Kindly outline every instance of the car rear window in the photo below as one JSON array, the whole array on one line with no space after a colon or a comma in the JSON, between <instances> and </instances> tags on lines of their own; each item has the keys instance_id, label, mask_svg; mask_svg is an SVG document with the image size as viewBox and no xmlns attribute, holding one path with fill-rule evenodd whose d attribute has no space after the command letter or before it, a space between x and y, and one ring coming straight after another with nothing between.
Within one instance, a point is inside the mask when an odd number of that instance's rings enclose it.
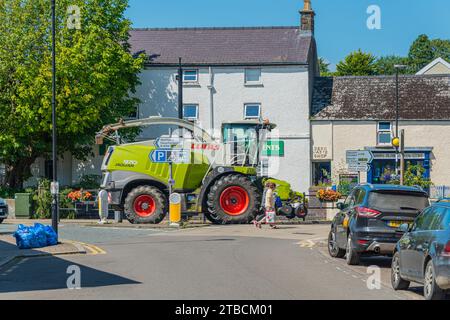
<instances>
[{"instance_id":1,"label":"car rear window","mask_svg":"<svg viewBox=\"0 0 450 320\"><path fill-rule=\"evenodd\" d=\"M388 192L372 192L369 194L368 203L369 207L378 209L382 211L385 210L408 211L421 211L425 208L429 206L429 202L428 197L423 194L419 193L410 193Z\"/></svg>"}]
</instances>

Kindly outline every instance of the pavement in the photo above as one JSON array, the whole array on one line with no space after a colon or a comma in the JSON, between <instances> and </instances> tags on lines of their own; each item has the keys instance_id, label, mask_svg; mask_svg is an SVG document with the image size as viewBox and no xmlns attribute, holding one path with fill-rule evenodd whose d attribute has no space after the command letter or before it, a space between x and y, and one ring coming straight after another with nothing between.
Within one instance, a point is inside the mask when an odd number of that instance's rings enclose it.
<instances>
[{"instance_id":1,"label":"pavement","mask_svg":"<svg viewBox=\"0 0 450 320\"><path fill-rule=\"evenodd\" d=\"M16 259L25 258L39 257L46 256L56 256L72 254L86 254L86 248L80 243L63 240L62 239L58 245L43 248L33 249L26 249L20 250L16 245L15 238L10 234L0 234L0 268L10 263Z\"/></svg>"},{"instance_id":2,"label":"pavement","mask_svg":"<svg viewBox=\"0 0 450 320\"><path fill-rule=\"evenodd\" d=\"M422 300L420 287L404 292L395 292L389 285L390 260L383 258L370 258L359 267L347 266L344 260L330 258L326 251L326 239L329 229L328 225L315 224L303 225L281 225L276 231L265 226L260 230L251 225L227 226L206 226L199 228L176 229L164 228L100 227L93 224L86 225L63 222L60 227L60 237L82 244L87 254L81 254L18 259L13 263L0 267L0 299L64 299L69 300L80 299L95 300L102 299L159 300L163 299L176 300L180 299L197 300L281 300ZM81 290L68 290L68 271L75 266L80 269ZM369 267L376 265L381 269L381 287L373 290L367 286L370 279ZM15 226L11 224L0 225L0 232L10 232Z\"/></svg>"}]
</instances>

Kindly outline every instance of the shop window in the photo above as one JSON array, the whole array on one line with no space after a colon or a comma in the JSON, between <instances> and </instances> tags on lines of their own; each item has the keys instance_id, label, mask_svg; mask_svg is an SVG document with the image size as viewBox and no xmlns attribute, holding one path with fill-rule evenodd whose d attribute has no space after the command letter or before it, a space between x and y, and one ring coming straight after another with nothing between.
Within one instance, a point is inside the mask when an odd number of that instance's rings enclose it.
<instances>
[{"instance_id":1,"label":"shop window","mask_svg":"<svg viewBox=\"0 0 450 320\"><path fill-rule=\"evenodd\" d=\"M314 185L317 186L330 186L332 185L331 172L331 162L316 162L314 163L313 164L313 169Z\"/></svg>"},{"instance_id":2,"label":"shop window","mask_svg":"<svg viewBox=\"0 0 450 320\"><path fill-rule=\"evenodd\" d=\"M377 126L377 144L381 146L384 146L391 145L393 137L393 132L392 123L390 122L379 122Z\"/></svg>"}]
</instances>

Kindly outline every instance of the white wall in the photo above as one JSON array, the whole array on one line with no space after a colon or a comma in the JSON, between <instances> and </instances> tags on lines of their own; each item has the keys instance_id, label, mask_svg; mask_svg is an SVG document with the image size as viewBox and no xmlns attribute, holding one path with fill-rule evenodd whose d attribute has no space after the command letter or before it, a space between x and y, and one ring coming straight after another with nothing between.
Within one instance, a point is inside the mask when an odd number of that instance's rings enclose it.
<instances>
[{"instance_id":1,"label":"white wall","mask_svg":"<svg viewBox=\"0 0 450 320\"><path fill-rule=\"evenodd\" d=\"M256 86L246 86L244 81L245 73L245 67L212 67L214 86L214 128L219 130L223 122L244 120L244 103L261 103L263 117L268 119L277 124L280 134L280 139L285 140L286 154L281 160L280 170L276 177L292 182L293 187L300 191L306 191L310 185L310 153L309 94L309 83L308 68L299 66L280 67L262 67L262 85ZM139 112L140 119L151 116L163 116L178 117L177 83L175 79L177 68L161 68L155 67L143 71L141 75L142 84L137 91L137 95L142 101ZM209 68L199 68L199 82L195 85L186 85L183 92L184 104L199 104L199 125L206 129L210 129L210 90L208 86L210 82ZM167 132L162 128L158 132L146 130L141 137L150 138Z\"/></svg>"}]
</instances>

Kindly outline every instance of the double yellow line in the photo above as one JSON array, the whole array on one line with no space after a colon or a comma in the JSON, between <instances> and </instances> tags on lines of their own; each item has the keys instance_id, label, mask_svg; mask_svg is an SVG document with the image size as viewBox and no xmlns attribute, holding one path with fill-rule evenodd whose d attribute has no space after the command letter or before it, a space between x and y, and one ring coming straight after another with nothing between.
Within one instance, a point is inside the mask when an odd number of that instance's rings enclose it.
<instances>
[{"instance_id":1,"label":"double yellow line","mask_svg":"<svg viewBox=\"0 0 450 320\"><path fill-rule=\"evenodd\" d=\"M76 243L82 246L89 251L88 255L105 255L107 252L99 247L92 244L89 244L77 241L71 241L72 243Z\"/></svg>"}]
</instances>

